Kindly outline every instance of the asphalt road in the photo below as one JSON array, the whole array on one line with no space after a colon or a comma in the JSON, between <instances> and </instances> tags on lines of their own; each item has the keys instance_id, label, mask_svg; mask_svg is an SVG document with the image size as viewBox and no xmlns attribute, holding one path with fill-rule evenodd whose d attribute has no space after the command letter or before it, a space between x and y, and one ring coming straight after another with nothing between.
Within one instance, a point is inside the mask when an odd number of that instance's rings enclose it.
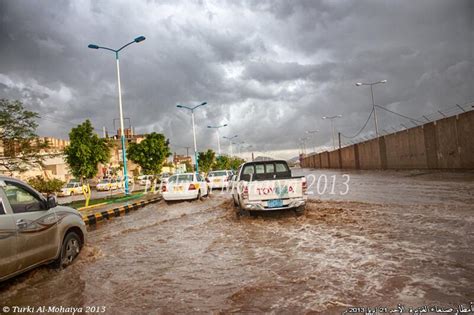
<instances>
[{"instance_id":1,"label":"asphalt road","mask_svg":"<svg viewBox=\"0 0 474 315\"><path fill-rule=\"evenodd\" d=\"M0 285L0 301L7 305L39 306L48 305L71 307L105 306L107 314L154 313L257 313L262 312L339 314L351 307L384 307L395 309L399 305L409 308L427 305L442 306L468 304L474 300L474 218L473 173L367 172L353 172L296 170L300 174L330 177L336 175L334 191L311 195L305 216L297 217L292 212L266 213L257 217L237 218L229 195L215 191L211 198L201 201L154 204L100 226L89 233L89 241L75 263L61 272L44 266ZM344 174L350 175L349 192L345 195L345 179Z\"/></svg>"}]
</instances>

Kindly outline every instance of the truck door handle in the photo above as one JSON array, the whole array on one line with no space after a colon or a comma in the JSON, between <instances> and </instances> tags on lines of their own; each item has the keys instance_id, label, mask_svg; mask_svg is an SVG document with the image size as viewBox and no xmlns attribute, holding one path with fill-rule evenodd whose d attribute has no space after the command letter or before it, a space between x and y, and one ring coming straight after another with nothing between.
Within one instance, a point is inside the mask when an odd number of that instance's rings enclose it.
<instances>
[{"instance_id":1,"label":"truck door handle","mask_svg":"<svg viewBox=\"0 0 474 315\"><path fill-rule=\"evenodd\" d=\"M18 228L23 229L27 227L28 223L22 219L18 219L20 220L17 220L16 225Z\"/></svg>"}]
</instances>

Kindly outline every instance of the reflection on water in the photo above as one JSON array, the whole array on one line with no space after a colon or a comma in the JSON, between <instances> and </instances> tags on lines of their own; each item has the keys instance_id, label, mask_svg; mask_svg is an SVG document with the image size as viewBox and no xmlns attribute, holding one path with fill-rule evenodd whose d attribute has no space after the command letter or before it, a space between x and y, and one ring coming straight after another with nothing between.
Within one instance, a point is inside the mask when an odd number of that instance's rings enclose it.
<instances>
[{"instance_id":1,"label":"reflection on water","mask_svg":"<svg viewBox=\"0 0 474 315\"><path fill-rule=\"evenodd\" d=\"M436 179L427 179L422 176L383 176L379 173L372 173L362 182L363 174L356 174L350 179L357 188L351 189L353 201L348 201L349 195L338 201L311 199L304 216L297 217L291 212L265 213L257 217L236 218L230 198L217 193L208 200L167 204L163 202L146 207L128 216L114 220L90 232L88 244L76 262L63 272L44 267L33 271L0 285L0 302L9 305L107 306L107 313L120 314L139 313L222 312L302 312L313 311L325 313L339 312L350 306L396 305L402 303L409 305L463 303L473 300L474 256L472 203L468 203L472 189L472 181L454 180L442 184ZM384 202L382 193L385 189L388 201ZM362 187L371 187L369 192Z\"/></svg>"}]
</instances>

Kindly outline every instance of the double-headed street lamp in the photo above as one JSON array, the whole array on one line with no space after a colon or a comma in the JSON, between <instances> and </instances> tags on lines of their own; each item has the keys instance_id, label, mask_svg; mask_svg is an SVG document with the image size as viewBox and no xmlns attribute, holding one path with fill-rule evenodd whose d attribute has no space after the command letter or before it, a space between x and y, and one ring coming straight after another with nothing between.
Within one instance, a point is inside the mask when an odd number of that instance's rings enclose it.
<instances>
[{"instance_id":1,"label":"double-headed street lamp","mask_svg":"<svg viewBox=\"0 0 474 315\"><path fill-rule=\"evenodd\" d=\"M343 116L341 115L337 115L333 116L325 116L321 118L324 119L329 119L331 122L332 135L333 143L333 147L334 151L336 149L335 142L335 132L334 123L334 119L340 118Z\"/></svg>"},{"instance_id":2,"label":"double-headed street lamp","mask_svg":"<svg viewBox=\"0 0 474 315\"><path fill-rule=\"evenodd\" d=\"M184 105L179 105L181 104L176 105L178 109L179 108L182 108L191 111L192 123L193 136L194 144L195 161L196 165L196 174L199 174L198 165L198 157L197 146L195 130L194 110L198 108L207 104L207 102L202 102L202 103L193 107L189 107Z\"/></svg>"},{"instance_id":3,"label":"double-headed street lamp","mask_svg":"<svg viewBox=\"0 0 474 315\"><path fill-rule=\"evenodd\" d=\"M362 83L360 82L356 83L356 87L357 86L369 85L371 90L372 103L373 107L374 119L376 135L377 138L379 136L377 120L376 111L374 100L373 87L373 85L387 83L387 80L382 80L380 81L379 81L371 83Z\"/></svg>"},{"instance_id":4,"label":"double-headed street lamp","mask_svg":"<svg viewBox=\"0 0 474 315\"><path fill-rule=\"evenodd\" d=\"M119 106L120 123L122 152L123 168L124 177L125 185L125 194L128 195L129 193L128 175L127 166L126 153L124 125L123 112L122 107L121 84L120 77L119 56L119 52L128 46L132 44L141 42L145 40L145 36L139 36L132 41L124 45L118 49L113 49L106 47L101 46L94 44L89 44L87 48L96 49L103 49L111 51L115 53L116 59L117 78L118 84Z\"/></svg>"},{"instance_id":5,"label":"double-headed street lamp","mask_svg":"<svg viewBox=\"0 0 474 315\"><path fill-rule=\"evenodd\" d=\"M230 150L230 156L231 158L233 154L232 141L233 139L238 137L238 135L233 135L235 136L229 137L224 136L223 138L229 140Z\"/></svg>"},{"instance_id":6,"label":"double-headed street lamp","mask_svg":"<svg viewBox=\"0 0 474 315\"><path fill-rule=\"evenodd\" d=\"M236 143L238 149L238 153L240 156L241 152L242 146L243 145L245 144L245 141L241 141L241 142Z\"/></svg>"},{"instance_id":7,"label":"double-headed street lamp","mask_svg":"<svg viewBox=\"0 0 474 315\"><path fill-rule=\"evenodd\" d=\"M320 131L318 130L307 130L306 133L309 134L314 134ZM314 152L316 152L316 143L314 147Z\"/></svg>"},{"instance_id":8,"label":"double-headed street lamp","mask_svg":"<svg viewBox=\"0 0 474 315\"><path fill-rule=\"evenodd\" d=\"M228 126L228 124L222 124L224 125L216 126L207 126L207 127L212 129L216 129L217 138L218 150L218 156L222 155L221 154L220 139L219 130L220 128Z\"/></svg>"},{"instance_id":9,"label":"double-headed street lamp","mask_svg":"<svg viewBox=\"0 0 474 315\"><path fill-rule=\"evenodd\" d=\"M304 137L303 137L299 139L301 144L302 152L303 155L306 154L306 141L310 138Z\"/></svg>"}]
</instances>

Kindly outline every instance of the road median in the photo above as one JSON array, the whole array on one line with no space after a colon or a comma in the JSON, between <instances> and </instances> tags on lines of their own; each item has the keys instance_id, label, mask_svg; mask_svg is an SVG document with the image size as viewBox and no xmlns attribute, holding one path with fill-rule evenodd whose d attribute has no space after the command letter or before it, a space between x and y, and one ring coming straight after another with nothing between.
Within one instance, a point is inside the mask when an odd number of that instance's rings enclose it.
<instances>
[{"instance_id":1,"label":"road median","mask_svg":"<svg viewBox=\"0 0 474 315\"><path fill-rule=\"evenodd\" d=\"M101 205L100 209L95 209L91 212L86 213L82 214L83 221L89 226L94 226L98 223L118 217L123 216L131 211L136 210L145 206L149 204L157 202L163 199L158 195L154 195L153 197L144 199L138 200L134 202L121 205L113 204L109 204L105 206ZM90 210L88 209L82 209L85 210ZM80 212L85 212L84 210Z\"/></svg>"}]
</instances>

